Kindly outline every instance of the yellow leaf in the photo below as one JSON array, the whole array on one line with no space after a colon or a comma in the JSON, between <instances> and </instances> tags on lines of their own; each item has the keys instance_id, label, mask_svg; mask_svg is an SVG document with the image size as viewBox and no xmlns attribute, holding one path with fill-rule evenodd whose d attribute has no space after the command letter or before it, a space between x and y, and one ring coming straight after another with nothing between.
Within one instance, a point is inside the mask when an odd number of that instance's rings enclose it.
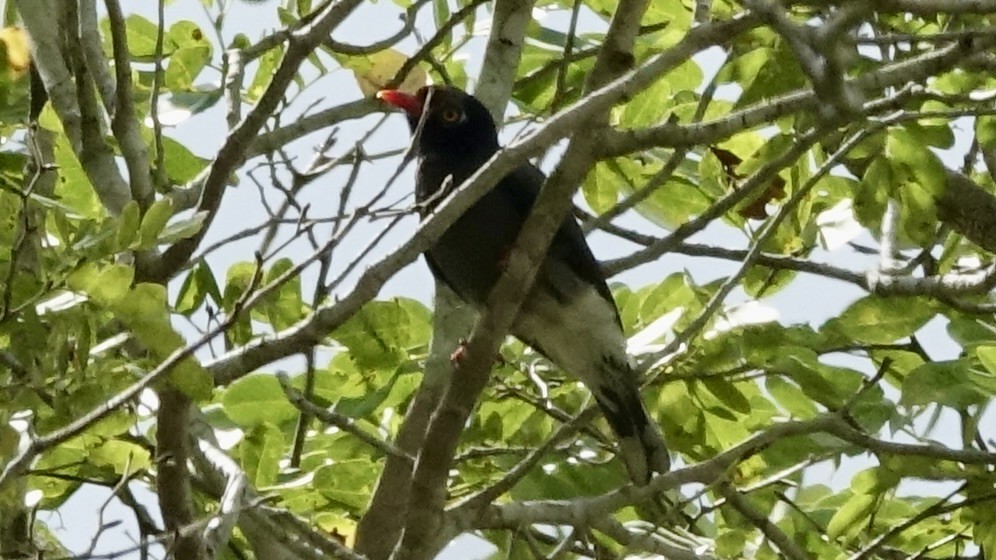
<instances>
[{"instance_id":1,"label":"yellow leaf","mask_svg":"<svg viewBox=\"0 0 996 560\"><path fill-rule=\"evenodd\" d=\"M5 62L7 67L15 73L19 75L24 73L28 70L30 63L30 53L28 39L27 35L23 29L18 27L7 27L0 30L0 43L2 43L5 54Z\"/></svg>"},{"instance_id":2,"label":"yellow leaf","mask_svg":"<svg viewBox=\"0 0 996 560\"><path fill-rule=\"evenodd\" d=\"M352 548L355 544L356 522L336 514L327 513L325 514L320 514L312 520L330 536L346 546Z\"/></svg>"},{"instance_id":3,"label":"yellow leaf","mask_svg":"<svg viewBox=\"0 0 996 560\"><path fill-rule=\"evenodd\" d=\"M365 96L373 96L378 91L384 88L387 84L401 68L407 59L406 55L394 49L386 49L366 56L351 57L344 61L344 65L352 70L359 87ZM410 93L414 93L427 84L427 75L424 69L417 65L408 73L403 81L396 89Z\"/></svg>"}]
</instances>

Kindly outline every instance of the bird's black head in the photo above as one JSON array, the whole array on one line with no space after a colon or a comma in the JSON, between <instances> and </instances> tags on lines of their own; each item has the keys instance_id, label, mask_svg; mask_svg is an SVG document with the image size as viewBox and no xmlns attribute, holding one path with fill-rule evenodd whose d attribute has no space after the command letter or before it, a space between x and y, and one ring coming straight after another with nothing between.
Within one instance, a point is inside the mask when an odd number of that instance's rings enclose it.
<instances>
[{"instance_id":1,"label":"bird's black head","mask_svg":"<svg viewBox=\"0 0 996 560\"><path fill-rule=\"evenodd\" d=\"M477 156L486 160L499 148L496 125L487 109L474 97L459 89L447 86L425 86L413 95L395 90L383 90L377 94L379 99L404 110L413 134L414 149L421 157L460 157Z\"/></svg>"}]
</instances>

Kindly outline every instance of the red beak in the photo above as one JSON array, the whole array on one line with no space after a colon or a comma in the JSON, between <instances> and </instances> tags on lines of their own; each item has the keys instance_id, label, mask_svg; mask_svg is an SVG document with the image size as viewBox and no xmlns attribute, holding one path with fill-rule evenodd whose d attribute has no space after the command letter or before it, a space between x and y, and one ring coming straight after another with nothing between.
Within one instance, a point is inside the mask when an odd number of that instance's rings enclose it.
<instances>
[{"instance_id":1,"label":"red beak","mask_svg":"<svg viewBox=\"0 0 996 560\"><path fill-rule=\"evenodd\" d=\"M395 107L402 109L409 115L417 119L421 116L422 110L422 102L415 96L399 90L379 90L376 95L377 98Z\"/></svg>"}]
</instances>

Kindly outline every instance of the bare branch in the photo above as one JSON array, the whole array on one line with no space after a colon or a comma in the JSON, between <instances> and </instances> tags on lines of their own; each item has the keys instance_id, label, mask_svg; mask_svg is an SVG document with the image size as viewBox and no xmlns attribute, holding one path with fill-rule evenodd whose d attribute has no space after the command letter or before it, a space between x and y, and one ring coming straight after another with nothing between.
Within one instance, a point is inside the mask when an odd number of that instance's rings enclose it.
<instances>
[{"instance_id":1,"label":"bare branch","mask_svg":"<svg viewBox=\"0 0 996 560\"><path fill-rule=\"evenodd\" d=\"M532 9L536 0L500 0L495 2L490 31L482 68L474 94L488 109L496 122L502 122L506 105L511 95L525 37L527 24L532 21Z\"/></svg>"},{"instance_id":2,"label":"bare branch","mask_svg":"<svg viewBox=\"0 0 996 560\"><path fill-rule=\"evenodd\" d=\"M335 303L319 309L310 317L269 339L257 341L219 358L208 365L218 384L224 384L265 364L293 354L318 341L373 297L390 276L402 267L410 263L433 242L468 208L499 180L528 158L537 154L550 145L578 129L579 124L606 110L623 97L630 96L653 83L655 79L707 45L723 41L755 24L750 18L739 18L731 21L700 26L689 33L681 43L648 61L645 65L586 97L583 101L552 117L541 128L502 150L444 201L411 238L379 262L368 267L358 280L353 291L342 297ZM603 142L600 134L597 142Z\"/></svg>"},{"instance_id":3,"label":"bare branch","mask_svg":"<svg viewBox=\"0 0 996 560\"><path fill-rule=\"evenodd\" d=\"M276 375L285 394L293 405L303 412L308 414L327 424L334 426L356 437L387 456L392 456L402 459L410 464L414 462L414 458L391 444L373 436L357 426L354 420L336 412L318 406L310 402L299 392L291 386L289 377L285 373L281 372Z\"/></svg>"},{"instance_id":4,"label":"bare branch","mask_svg":"<svg viewBox=\"0 0 996 560\"><path fill-rule=\"evenodd\" d=\"M710 459L654 477L646 487L628 486L596 497L582 497L567 501L543 500L494 504L487 507L473 523L475 528L509 528L541 523L575 526L586 526L590 520L599 519L621 508L646 501L666 490L695 482L708 484L726 477L728 469L777 441L792 437L824 431L839 422L836 416L825 415L806 421L794 421L777 424Z\"/></svg>"},{"instance_id":5,"label":"bare branch","mask_svg":"<svg viewBox=\"0 0 996 560\"><path fill-rule=\"evenodd\" d=\"M654 127L625 131L613 131L605 133L601 146L599 157L611 157L648 149L657 146L679 147L712 144L737 132L772 122L778 117L795 112L818 110L819 98L813 90L802 90L761 102L714 120L701 123L684 125L669 123ZM966 43L957 43L902 60L884 65L878 69L848 80L848 87L854 87L867 95L904 84L921 81L955 65L971 63L974 57L983 55L996 39L990 38Z\"/></svg>"},{"instance_id":6,"label":"bare branch","mask_svg":"<svg viewBox=\"0 0 996 560\"><path fill-rule=\"evenodd\" d=\"M446 481L463 427L489 378L491 365L503 339L509 331L544 259L551 240L572 207L571 197L593 163L591 156L595 136L572 137L563 159L542 189L511 250L505 272L489 295L486 306L467 343L465 357L457 366L448 389L428 428L426 440L432 444L423 447L413 477L409 516L401 542L392 557L407 560L427 559L435 555L448 532L442 510L446 495ZM588 83L589 87L597 87L623 72L617 63L624 52L632 58L631 50L647 0L623 0L618 6L607 34L605 44ZM591 114L590 123L604 122L607 118L607 110Z\"/></svg>"},{"instance_id":7,"label":"bare branch","mask_svg":"<svg viewBox=\"0 0 996 560\"><path fill-rule=\"evenodd\" d=\"M112 152L106 145L100 133L102 123L98 116L100 110L99 105L80 107L88 101L80 97L93 96L87 75L75 75L83 68L77 68L71 63L69 53L64 52L61 46L61 33L75 37L76 29L59 29L59 25L52 25L61 18L52 16L67 11L75 12L75 4L33 0L17 0L17 8L31 37L32 60L64 129L70 144L101 201L112 214L119 214L132 197L129 189L118 171ZM77 80L81 81L79 91L76 86Z\"/></svg>"},{"instance_id":8,"label":"bare branch","mask_svg":"<svg viewBox=\"0 0 996 560\"><path fill-rule=\"evenodd\" d=\"M337 541L319 533L315 528L285 512L259 506L260 499L250 485L242 483L247 477L234 461L212 442L198 438L191 447L193 460L209 493L221 499L226 493L234 494L241 486L241 501L245 506L241 509L222 513L228 516L237 516L239 524L247 538L251 543L258 558L275 558L291 560L317 560L328 557L345 560L366 560L363 556L356 554ZM205 527L205 531L212 528L210 521Z\"/></svg>"},{"instance_id":9,"label":"bare branch","mask_svg":"<svg viewBox=\"0 0 996 560\"><path fill-rule=\"evenodd\" d=\"M78 31L83 54L88 70L93 78L104 107L108 114L113 116L115 108L115 82L106 60L101 43L97 18L96 0L79 0L79 7L78 11L79 25Z\"/></svg>"},{"instance_id":10,"label":"bare branch","mask_svg":"<svg viewBox=\"0 0 996 560\"><path fill-rule=\"evenodd\" d=\"M777 548L780 553L790 560L809 560L813 558L766 516L752 505L748 499L727 482L719 484L720 492L725 498L727 503L757 527Z\"/></svg>"},{"instance_id":11,"label":"bare branch","mask_svg":"<svg viewBox=\"0 0 996 560\"><path fill-rule=\"evenodd\" d=\"M181 531L185 527L194 522L197 516L193 505L188 468L187 433L190 416L191 400L176 388L168 387L159 392L159 408L157 416L156 433L157 447L156 458L157 468L156 487L162 516L167 530L175 534L172 552L177 559L192 560L204 558L204 550L200 533L193 531Z\"/></svg>"},{"instance_id":12,"label":"bare branch","mask_svg":"<svg viewBox=\"0 0 996 560\"><path fill-rule=\"evenodd\" d=\"M405 13L399 16L404 26L397 32L386 38L364 46L358 46L340 42L329 37L325 42L325 46L337 53L354 56L375 53L395 45L411 34L415 28L416 17L419 10L429 2L429 0L417 0L407 7Z\"/></svg>"},{"instance_id":13,"label":"bare branch","mask_svg":"<svg viewBox=\"0 0 996 560\"><path fill-rule=\"evenodd\" d=\"M133 98L132 75L126 33L125 19L118 0L105 0L111 32L115 64L116 87L115 106L111 120L112 128L117 138L128 169L132 198L138 202L141 208L146 209L152 204L154 195L151 178L151 166L145 143L140 134Z\"/></svg>"},{"instance_id":14,"label":"bare branch","mask_svg":"<svg viewBox=\"0 0 996 560\"><path fill-rule=\"evenodd\" d=\"M673 560L715 560L716 556L702 550L705 546L700 546L693 548L673 543L654 532L651 527L644 527L640 530L633 530L612 518L607 516L600 519L594 520L592 524L593 528L607 535L630 550L641 550Z\"/></svg>"},{"instance_id":15,"label":"bare branch","mask_svg":"<svg viewBox=\"0 0 996 560\"><path fill-rule=\"evenodd\" d=\"M221 203L222 196L230 175L247 157L247 148L254 139L262 126L279 104L288 85L294 80L299 66L320 42L360 4L362 0L345 0L341 2L328 2L310 23L290 36L286 53L271 82L255 107L228 136L210 166L195 179L193 183L202 185L197 211L205 213L205 221L198 233L191 237L178 242L165 251L161 260L137 271L139 278L144 280L168 278L187 261L199 245L207 231Z\"/></svg>"}]
</instances>

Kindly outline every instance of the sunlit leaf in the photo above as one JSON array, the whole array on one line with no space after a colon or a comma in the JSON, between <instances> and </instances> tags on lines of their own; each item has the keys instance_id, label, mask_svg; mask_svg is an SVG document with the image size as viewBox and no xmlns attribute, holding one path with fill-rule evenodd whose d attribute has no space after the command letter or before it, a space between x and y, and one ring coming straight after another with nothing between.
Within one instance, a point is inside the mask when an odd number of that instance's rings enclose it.
<instances>
[{"instance_id":1,"label":"sunlit leaf","mask_svg":"<svg viewBox=\"0 0 996 560\"><path fill-rule=\"evenodd\" d=\"M349 57L341 61L347 68L352 70L356 82L364 96L371 97L379 90L387 86L389 82L402 67L408 57L396 49L386 49L366 56L356 57ZM396 89L413 93L427 83L427 74L421 66L415 65L404 78L400 85Z\"/></svg>"},{"instance_id":2,"label":"sunlit leaf","mask_svg":"<svg viewBox=\"0 0 996 560\"><path fill-rule=\"evenodd\" d=\"M288 400L276 378L270 375L249 375L232 383L224 393L222 401L226 415L238 424L248 427L257 426L265 423L278 425L297 417L297 410Z\"/></svg>"}]
</instances>

